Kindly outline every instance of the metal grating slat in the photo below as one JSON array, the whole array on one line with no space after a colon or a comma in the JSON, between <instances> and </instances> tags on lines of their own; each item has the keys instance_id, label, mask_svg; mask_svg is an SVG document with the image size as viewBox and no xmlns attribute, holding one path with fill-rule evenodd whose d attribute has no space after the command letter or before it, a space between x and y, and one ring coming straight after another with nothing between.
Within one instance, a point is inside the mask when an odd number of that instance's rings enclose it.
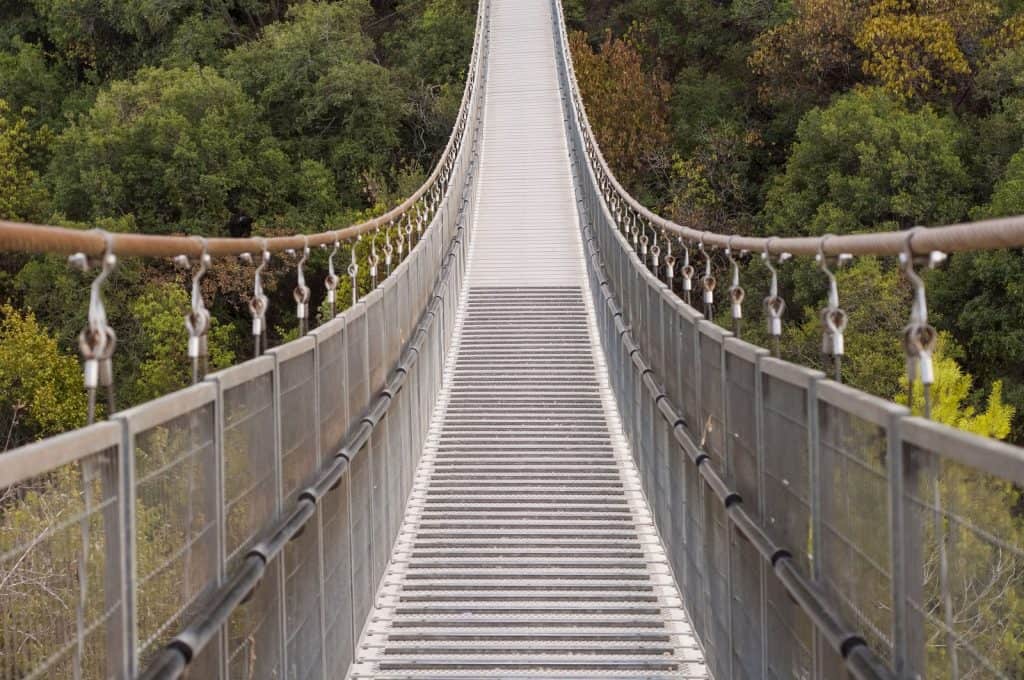
<instances>
[{"instance_id":1,"label":"metal grating slat","mask_svg":"<svg viewBox=\"0 0 1024 680\"><path fill-rule=\"evenodd\" d=\"M611 393L587 283L555 65L550 2L546 0L494 0L480 165L466 272L441 392L394 549L356 653L349 678L605 678L708 678L702 651L693 634L641 486Z\"/></svg>"}]
</instances>

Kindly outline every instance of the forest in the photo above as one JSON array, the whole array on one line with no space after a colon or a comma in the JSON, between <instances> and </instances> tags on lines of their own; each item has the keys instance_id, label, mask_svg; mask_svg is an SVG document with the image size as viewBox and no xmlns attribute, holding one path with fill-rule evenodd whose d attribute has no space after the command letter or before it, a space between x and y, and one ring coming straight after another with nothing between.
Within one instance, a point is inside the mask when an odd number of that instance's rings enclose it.
<instances>
[{"instance_id":1,"label":"forest","mask_svg":"<svg viewBox=\"0 0 1024 680\"><path fill-rule=\"evenodd\" d=\"M0 219L150 234L279 235L339 228L384 211L417 188L437 159L457 114L473 37L476 0L0 0ZM576 73L602 151L623 184L649 208L693 228L762 237L904 229L1024 213L1024 0L565 0ZM932 321L941 333L936 357L935 420L978 434L1024 445L1024 255L1015 250L954 256L926 278ZM87 416L76 339L85 322L89 278L68 267L65 258L2 254L0 272L0 452L83 425ZM953 467L936 487L949 504L984 528L960 527L955 555L957 630L1007 677L1024 674L1024 562L1017 557L1024 533L1022 493L1011 484ZM191 381L184 316L189 306L189 275L168 261L123 259L106 294L107 312L119 335L114 367L119 409L174 391ZM844 381L873 394L906 403L908 394L901 334L909 315L911 290L894 261L859 257L838 273L841 304L849 315ZM209 342L212 369L228 366L250 357L252 265L224 259L205 277L203 292L214 319ZM821 366L819 310L825 305L825 278L812 262L790 261L780 267L781 292L788 304L781 356L804 365ZM294 264L279 259L267 271L271 346L295 338ZM5 516L0 555L60 513L41 492ZM768 346L759 302L766 294L765 266L753 255L742 267L748 303L744 338ZM949 651L930 629L929 663L945 668ZM306 276L322 281L327 255L316 252ZM54 489L78 489L82 479L49 479ZM45 599L23 608L25 619L41 618ZM990 677L989 668L965 669L961 677ZM929 562L929 596L934 604L934 564ZM717 322L729 327L729 308L723 304ZM348 280L343 276L338 299L349 300ZM726 261L718 256L719 281L727 279ZM165 542L155 530L147 549ZM363 267L360 289L371 285Z\"/></svg>"},{"instance_id":2,"label":"forest","mask_svg":"<svg viewBox=\"0 0 1024 680\"><path fill-rule=\"evenodd\" d=\"M565 3L575 70L591 124L608 163L626 188L651 210L696 229L755 236L818 236L941 225L1024 213L1024 4L1014 0L744 0L625 0L621 2L575 0ZM1019 486L945 460L929 467L918 498L932 498L936 512L921 512L924 545L922 615L925 622L927 677L1019 677L1024 673L1023 500ZM1024 255L1018 250L952 255L944 266L925 275L931 323L938 329L931 418L975 434L1024 444ZM910 396L902 337L911 305L911 288L894 258L856 258L837 274L840 303L849 315L842 379L872 394L907 404ZM780 350L784 359L823 369L821 311L827 304L827 278L805 257L779 266L780 292L787 304ZM756 253L741 268L747 292L743 338L770 347L761 302L767 295L768 273ZM863 494L853 513L862 517L871 508L869 483L844 485L842 494ZM727 259L718 254L717 281L729 281ZM730 328L729 305L722 304L715 321ZM886 456L882 449L868 457L881 466ZM864 585L878 587L877 575L865 576Z\"/></svg>"},{"instance_id":3,"label":"forest","mask_svg":"<svg viewBox=\"0 0 1024 680\"><path fill-rule=\"evenodd\" d=\"M462 95L475 25L476 0L343 0L336 2L273 0L0 0L0 219L123 232L170 234L275 236L338 229L385 211L413 192L427 176L449 136ZM85 424L86 406L76 348L87 310L89 277L70 269L65 258L3 254L0 265L0 451ZM108 317L119 335L114 365L118 409L139 403L187 385L191 379L183 317L189 306L190 272L177 270L170 261L123 258L105 293ZM214 321L209 342L211 369L224 367L251 357L252 267L234 260L218 262L202 285ZM294 263L277 258L263 276L270 302L270 345L295 337ZM327 272L326 254L317 252L306 271L311 280L322 281ZM349 300L349 277L341 277L339 300ZM322 303L322 286L314 286L314 306ZM360 286L369 286L367 267L362 268Z\"/></svg>"},{"instance_id":4,"label":"forest","mask_svg":"<svg viewBox=\"0 0 1024 680\"><path fill-rule=\"evenodd\" d=\"M340 2L269 0L185 0L120 3L103 0L0 1L0 219L161 234L272 235L337 228L383 211L419 186L443 145L458 106L472 39L475 5L472 0L344 0ZM623 184L653 210L695 228L749 235L811 235L905 228L1024 213L1024 4L1014 0L734 0L570 0L566 3L580 83L601 148ZM1020 251L957 256L927 279L932 321L941 332L936 393L952 425L1018 443L1024 440L1024 266ZM84 323L88 278L69 269L63 258L0 255L0 422L3 450L80 425L86 412L77 363L77 336ZM143 402L189 383L182 316L188 304L187 275L169 262L126 260L108 290L108 311L119 336L115 368L119 407ZM862 257L839 274L841 303L850 316L845 381L884 398L905 399L904 361L900 338L911 291L893 264ZM215 318L210 353L214 369L249 357L251 267L223 261L203 284ZM818 310L824 305L825 279L811 262L794 262L781 268L782 294L787 303L782 356L799 363L820 366ZM296 325L289 299L293 269L278 261L268 271L272 345L294 336ZM744 267L749 301L764 298L767 278L758 257ZM750 303L749 340L767 343L758 305ZM316 253L311 276L323 276L326 257Z\"/></svg>"},{"instance_id":5,"label":"forest","mask_svg":"<svg viewBox=\"0 0 1024 680\"><path fill-rule=\"evenodd\" d=\"M567 1L578 80L603 153L624 186L653 211L696 229L752 236L800 236L908 229L1024 213L1024 3L1011 0L741 0L726 2L693 0ZM1024 257L1015 250L956 256L926 278L931 320L941 334L936 359L936 418L982 435L1024 443ZM838 274L841 305L850 316L843 380L873 394L905 402L907 393L901 332L908 320L911 289L893 262L859 257ZM782 357L804 365L821 366L819 310L825 306L826 278L813 262L793 261L780 267L781 294L788 304L782 341ZM767 273L756 255L743 267L749 314L745 334L754 343L769 346L758 302L766 296ZM719 324L729 328L729 305L720 305ZM724 256L718 281L729 280Z\"/></svg>"}]
</instances>

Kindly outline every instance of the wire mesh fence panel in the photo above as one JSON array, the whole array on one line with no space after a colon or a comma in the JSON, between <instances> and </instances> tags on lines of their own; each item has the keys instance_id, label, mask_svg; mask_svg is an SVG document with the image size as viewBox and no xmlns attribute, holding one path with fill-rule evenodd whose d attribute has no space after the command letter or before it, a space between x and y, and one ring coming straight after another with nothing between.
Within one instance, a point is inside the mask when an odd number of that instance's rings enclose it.
<instances>
[{"instance_id":1,"label":"wire mesh fence panel","mask_svg":"<svg viewBox=\"0 0 1024 680\"><path fill-rule=\"evenodd\" d=\"M406 497L403 488L406 475L408 442L408 432L405 424L408 414L405 408L404 399L401 392L393 398L389 412L385 416L384 430L387 439L388 463L388 475L385 485L385 490L389 511L388 515L387 540L389 554L395 537L398 533L402 521Z\"/></svg>"},{"instance_id":2,"label":"wire mesh fence panel","mask_svg":"<svg viewBox=\"0 0 1024 680\"><path fill-rule=\"evenodd\" d=\"M282 622L282 561L280 557L268 563L264 576L250 597L233 612L227 626L228 660L228 679L233 680L275 680L285 677L283 654L284 636Z\"/></svg>"},{"instance_id":3,"label":"wire mesh fence panel","mask_svg":"<svg viewBox=\"0 0 1024 680\"><path fill-rule=\"evenodd\" d=\"M382 291L377 289L365 297L365 310L367 334L368 387L370 395L374 395L383 387L387 369L385 363L387 347L385 316L385 307L383 303Z\"/></svg>"},{"instance_id":4,"label":"wire mesh fence panel","mask_svg":"<svg viewBox=\"0 0 1024 680\"><path fill-rule=\"evenodd\" d=\"M346 311L346 383L348 405L347 410L349 420L355 424L365 413L370 397L368 369L368 342L365 303L360 303Z\"/></svg>"},{"instance_id":5,"label":"wire mesh fence panel","mask_svg":"<svg viewBox=\"0 0 1024 680\"><path fill-rule=\"evenodd\" d=\"M680 313L677 317L679 334L674 353L675 369L679 377L682 397L679 405L682 417L686 423L686 429L694 440L699 442L701 437L700 398L700 388L699 381L701 373L699 357L697 351L698 325L702 317L686 307L679 305L676 310Z\"/></svg>"},{"instance_id":6,"label":"wire mesh fence panel","mask_svg":"<svg viewBox=\"0 0 1024 680\"><path fill-rule=\"evenodd\" d=\"M801 573L809 577L812 570L811 556L812 552L811 489L810 416L812 404L808 392L821 375L798 369L775 359L764 359L761 363L761 391L763 434L764 438L763 449L764 527L769 536L782 548L788 550Z\"/></svg>"},{"instance_id":7,"label":"wire mesh fence panel","mask_svg":"<svg viewBox=\"0 0 1024 680\"><path fill-rule=\"evenodd\" d=\"M351 663L356 636L359 632L353 619L352 558L352 548L350 518L351 479L347 469L338 484L321 499L321 510L323 545L323 586L325 629L324 633L326 666L330 674L346 668Z\"/></svg>"},{"instance_id":8,"label":"wire mesh fence panel","mask_svg":"<svg viewBox=\"0 0 1024 680\"><path fill-rule=\"evenodd\" d=\"M127 669L122 583L123 553L120 427L106 422L81 431L28 446L3 456L16 474L0 478L0 679L9 680L40 677L97 679L124 675Z\"/></svg>"},{"instance_id":9,"label":"wire mesh fence panel","mask_svg":"<svg viewBox=\"0 0 1024 680\"><path fill-rule=\"evenodd\" d=\"M674 439L670 439L670 446L668 452L668 475L670 482L671 532L661 534L667 545L667 551L672 564L673 572L681 591L688 593L694 588L690 585L695 576L691 574L690 553L689 514L695 511L688 494L691 487L690 478L698 473L686 453L676 444ZM687 608L692 618L695 604L687 595L686 600Z\"/></svg>"},{"instance_id":10,"label":"wire mesh fence panel","mask_svg":"<svg viewBox=\"0 0 1024 680\"><path fill-rule=\"evenodd\" d=\"M220 497L221 463L217 454L215 407L216 387L205 382L128 412L122 416L129 429L134 467L134 578L129 580L134 587L137 667L144 668L152 656L192 618L204 597L217 586L221 575ZM199 667L192 672L205 673L200 677L216 677L218 659L204 656L213 667Z\"/></svg>"},{"instance_id":11,"label":"wire mesh fence panel","mask_svg":"<svg viewBox=\"0 0 1024 680\"><path fill-rule=\"evenodd\" d=\"M384 572L390 553L390 542L388 538L390 523L389 514L393 509L389 506L387 494L389 470L388 466L390 453L387 434L383 427L387 425L385 416L370 437L367 450L370 462L371 494L371 537L372 552L371 565L372 583L376 586Z\"/></svg>"},{"instance_id":12,"label":"wire mesh fence panel","mask_svg":"<svg viewBox=\"0 0 1024 680\"><path fill-rule=\"evenodd\" d=\"M756 680L764 677L762 670L762 659L765 630L762 624L763 606L762 578L765 564L757 550L738 530L731 529L730 564L732 656L732 677L741 680Z\"/></svg>"},{"instance_id":13,"label":"wire mesh fence panel","mask_svg":"<svg viewBox=\"0 0 1024 680\"><path fill-rule=\"evenodd\" d=\"M315 339L307 337L272 351L278 360L279 406L281 414L281 462L284 506L289 506L293 503L304 484L308 483L318 468L320 461L318 442L319 425L317 411Z\"/></svg>"},{"instance_id":14,"label":"wire mesh fence panel","mask_svg":"<svg viewBox=\"0 0 1024 680\"><path fill-rule=\"evenodd\" d=\"M908 615L922 625L920 637L908 636L908 642L925 676L975 680L979 678L1016 678L1024 675L1024 661L1014 640L1019 640L1024 626L1024 548L1024 525L1020 518L1024 469L1018 449L913 418L901 425L905 471L906 525L921 537L918 570L907 591Z\"/></svg>"},{"instance_id":15,"label":"wire mesh fence panel","mask_svg":"<svg viewBox=\"0 0 1024 680\"><path fill-rule=\"evenodd\" d=\"M758 415L759 403L757 361L768 353L736 339L728 339L725 344L725 365L727 429L726 436L728 463L726 470L729 482L741 495L745 508L756 517L760 517L759 511L761 496L759 488L760 470L758 431Z\"/></svg>"},{"instance_id":16,"label":"wire mesh fence panel","mask_svg":"<svg viewBox=\"0 0 1024 680\"><path fill-rule=\"evenodd\" d=\"M220 388L223 436L225 553L229 568L235 564L246 548L251 546L258 533L276 516L279 510L277 481L278 459L274 392L275 364L273 357L264 357L210 377Z\"/></svg>"},{"instance_id":17,"label":"wire mesh fence panel","mask_svg":"<svg viewBox=\"0 0 1024 680\"><path fill-rule=\"evenodd\" d=\"M661 343L663 348L664 364L662 371L658 373L659 379L663 382L663 387L670 400L677 408L681 408L684 402L683 397L683 386L679 356L681 341L680 316L676 306L671 299L675 295L667 292L660 297L661 335Z\"/></svg>"},{"instance_id":18,"label":"wire mesh fence panel","mask_svg":"<svg viewBox=\"0 0 1024 680\"><path fill-rule=\"evenodd\" d=\"M421 412L421 398L420 393L427 388L422 383L416 366L413 371L407 383L400 396L408 410L407 425L408 446L405 450L405 475L402 494L403 502L409 497L414 481L424 440L424 435L429 425L428 415Z\"/></svg>"},{"instance_id":19,"label":"wire mesh fence panel","mask_svg":"<svg viewBox=\"0 0 1024 680\"><path fill-rule=\"evenodd\" d=\"M402 345L402 330L399 318L400 309L398 281L396 277L387 281L381 287L381 307L382 324L380 340L383 351L382 363L385 379L398 360Z\"/></svg>"},{"instance_id":20,"label":"wire mesh fence panel","mask_svg":"<svg viewBox=\"0 0 1024 680\"><path fill-rule=\"evenodd\" d=\"M676 454L674 437L671 433L671 425L656 411L654 421L654 455L652 456L654 472L654 490L650 500L660 534L668 539L674 535L674 524L677 520L675 516L677 509L673 504L673 487L682 481L673 475L671 459Z\"/></svg>"},{"instance_id":21,"label":"wire mesh fence panel","mask_svg":"<svg viewBox=\"0 0 1024 680\"><path fill-rule=\"evenodd\" d=\"M722 345L727 334L716 326L708 322L698 323L698 338L700 369L700 381L699 440L702 447L710 456L714 467L723 475L726 471L726 445L725 401L723 390L723 368Z\"/></svg>"},{"instance_id":22,"label":"wire mesh fence panel","mask_svg":"<svg viewBox=\"0 0 1024 680\"><path fill-rule=\"evenodd\" d=\"M766 580L765 598L765 646L766 678L773 680L789 680L793 678L808 679L814 677L814 640L812 623L798 604L793 600L784 586L769 569Z\"/></svg>"},{"instance_id":23,"label":"wire mesh fence panel","mask_svg":"<svg viewBox=\"0 0 1024 680\"><path fill-rule=\"evenodd\" d=\"M638 422L638 445L633 452L634 457L639 463L639 470L644 488L647 495L652 498L656 491L656 458L657 452L654 442L654 417L660 417L654 405L654 396L645 378L636 372L636 391L635 395L636 415Z\"/></svg>"},{"instance_id":24,"label":"wire mesh fence panel","mask_svg":"<svg viewBox=\"0 0 1024 680\"><path fill-rule=\"evenodd\" d=\"M396 274L396 333L395 333L397 349L394 359L390 365L394 365L398 361L399 355L410 339L413 330L417 322L411 302L412 292L412 278L411 263L407 260Z\"/></svg>"},{"instance_id":25,"label":"wire mesh fence panel","mask_svg":"<svg viewBox=\"0 0 1024 680\"><path fill-rule=\"evenodd\" d=\"M347 394L346 325L346 318L342 315L314 331L317 345L318 395L319 402L320 442L323 457L335 455L340 449L342 440L350 425Z\"/></svg>"},{"instance_id":26,"label":"wire mesh fence panel","mask_svg":"<svg viewBox=\"0 0 1024 680\"><path fill-rule=\"evenodd\" d=\"M644 333L648 350L649 363L657 376L663 376L665 372L662 338L661 300L662 288L660 282L655 281L650 285L645 285L646 293L645 300L647 324Z\"/></svg>"},{"instance_id":27,"label":"wire mesh fence panel","mask_svg":"<svg viewBox=\"0 0 1024 680\"><path fill-rule=\"evenodd\" d=\"M705 504L705 540L706 580L708 609L706 630L708 634L704 639L709 667L714 677L730 677L730 661L732 647L730 617L731 604L730 561L730 536L731 530L722 501L707 487L704 494Z\"/></svg>"},{"instance_id":28,"label":"wire mesh fence panel","mask_svg":"<svg viewBox=\"0 0 1024 680\"><path fill-rule=\"evenodd\" d=\"M842 618L854 625L878 654L891 663L893 659L893 607L890 541L889 482L887 471L888 439L887 419L901 408L835 383L823 382L818 385L818 437L821 491L821 554L816 555L822 585Z\"/></svg>"},{"instance_id":29,"label":"wire mesh fence panel","mask_svg":"<svg viewBox=\"0 0 1024 680\"><path fill-rule=\"evenodd\" d=\"M351 458L349 465L350 489L350 521L351 533L353 618L360 628L373 606L373 599L376 583L373 579L372 550L373 535L372 526L373 509L372 504L372 464L368 447L365 446Z\"/></svg>"},{"instance_id":30,"label":"wire mesh fence panel","mask_svg":"<svg viewBox=\"0 0 1024 680\"><path fill-rule=\"evenodd\" d=\"M319 508L299 535L285 546L282 559L285 589L285 634L287 669L285 677L296 680L308 680L325 677L324 668L321 609L323 602L321 591L320 514Z\"/></svg>"},{"instance_id":31,"label":"wire mesh fence panel","mask_svg":"<svg viewBox=\"0 0 1024 680\"><path fill-rule=\"evenodd\" d=\"M707 543L706 507L704 498L706 487L695 466L688 462L686 480L686 493L688 509L686 530L688 539L687 543L684 591L695 633L702 642L707 640L710 628L710 614L707 593L707 562L705 558Z\"/></svg>"}]
</instances>

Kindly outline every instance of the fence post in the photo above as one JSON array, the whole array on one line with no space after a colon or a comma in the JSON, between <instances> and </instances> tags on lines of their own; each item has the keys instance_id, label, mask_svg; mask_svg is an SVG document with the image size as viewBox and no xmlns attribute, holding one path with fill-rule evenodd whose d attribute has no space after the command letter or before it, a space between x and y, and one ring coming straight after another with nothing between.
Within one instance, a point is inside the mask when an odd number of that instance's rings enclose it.
<instances>
[{"instance_id":1,"label":"fence post","mask_svg":"<svg viewBox=\"0 0 1024 680\"><path fill-rule=\"evenodd\" d=\"M823 464L820 446L820 424L817 391L818 379L812 379L807 388L807 414L809 481L811 520L811 578L816 583L821 584L824 552L823 543L823 530L824 524L822 498L824 480L831 480L831 467ZM823 660L822 653L825 644L816 626L812 631L812 674L815 679L823 678Z\"/></svg>"},{"instance_id":2,"label":"fence post","mask_svg":"<svg viewBox=\"0 0 1024 680\"><path fill-rule=\"evenodd\" d=\"M114 677L130 677L133 645L130 635L131 614L128 593L129 586L126 570L128 566L127 552L130 539L125 519L130 511L125 494L127 486L126 479L129 472L126 462L128 454L126 446L127 430L124 421L116 422L121 433L113 467L100 464L102 472L102 490L103 502L107 504L103 511L104 541L104 610L108 612L117 611L117 615L111 618L107 628L106 643L107 673ZM113 498L116 502L108 503Z\"/></svg>"},{"instance_id":3,"label":"fence post","mask_svg":"<svg viewBox=\"0 0 1024 680\"><path fill-rule=\"evenodd\" d=\"M887 469L889 485L891 561L893 613L892 617L894 665L898 677L924 677L925 671L923 615L907 605L908 601L923 602L923 530L920 515L906 490L915 488L920 482L920 472L917 460L904 451L900 428L904 415L894 414L890 419L887 430Z\"/></svg>"}]
</instances>

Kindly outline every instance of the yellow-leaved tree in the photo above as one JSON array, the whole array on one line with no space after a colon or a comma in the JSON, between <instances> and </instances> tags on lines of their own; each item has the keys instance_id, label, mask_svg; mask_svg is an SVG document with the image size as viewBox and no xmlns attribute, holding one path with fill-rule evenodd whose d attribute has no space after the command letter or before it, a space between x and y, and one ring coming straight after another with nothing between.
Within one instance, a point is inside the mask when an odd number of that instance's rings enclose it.
<instances>
[{"instance_id":1,"label":"yellow-leaved tree","mask_svg":"<svg viewBox=\"0 0 1024 680\"><path fill-rule=\"evenodd\" d=\"M873 4L855 39L856 45L866 54L863 66L865 74L877 78L885 88L895 95L910 99L952 93L972 72L970 56L976 52L985 36L995 29L1000 12L997 4L988 0L879 0Z\"/></svg>"}]
</instances>

